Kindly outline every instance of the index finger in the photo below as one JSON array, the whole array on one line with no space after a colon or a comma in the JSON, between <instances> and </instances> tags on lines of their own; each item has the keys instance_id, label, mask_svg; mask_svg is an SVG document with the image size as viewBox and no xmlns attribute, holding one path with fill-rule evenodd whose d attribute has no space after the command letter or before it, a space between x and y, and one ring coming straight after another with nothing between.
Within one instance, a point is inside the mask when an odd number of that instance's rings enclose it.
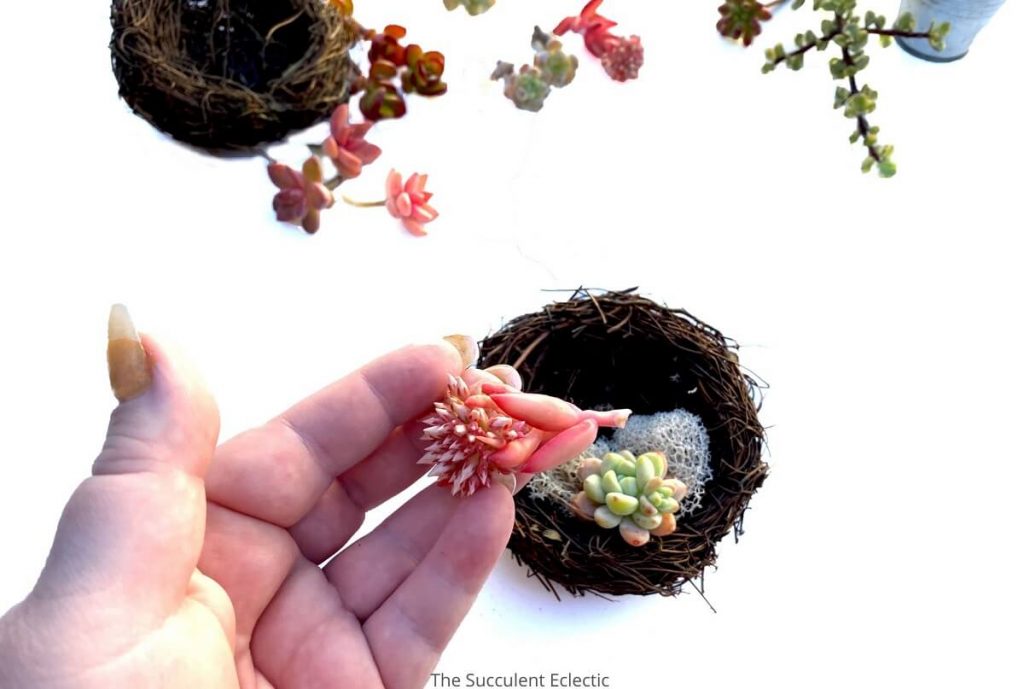
<instances>
[{"instance_id":1,"label":"index finger","mask_svg":"<svg viewBox=\"0 0 1024 689\"><path fill-rule=\"evenodd\" d=\"M299 403L265 425L240 434L218 448L206 481L208 498L225 507L283 527L291 527L308 512L336 477L371 453L397 427L425 413L446 388L449 374L458 374L464 367L459 353L453 345L443 342L436 345L410 346L385 355Z\"/></svg>"}]
</instances>

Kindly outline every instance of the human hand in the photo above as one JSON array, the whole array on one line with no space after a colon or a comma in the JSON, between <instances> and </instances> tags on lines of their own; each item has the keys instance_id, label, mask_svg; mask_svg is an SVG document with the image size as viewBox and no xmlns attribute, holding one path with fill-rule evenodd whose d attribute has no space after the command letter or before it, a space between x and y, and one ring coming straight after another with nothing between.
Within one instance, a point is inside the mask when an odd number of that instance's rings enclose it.
<instances>
[{"instance_id":1,"label":"human hand","mask_svg":"<svg viewBox=\"0 0 1024 689\"><path fill-rule=\"evenodd\" d=\"M359 528L366 512L410 485L423 474L420 418L445 388L450 374L460 375L468 362L452 344L409 347L383 357L289 409L284 414L217 447L219 420L215 403L191 370L154 340L143 337L143 344L153 383L113 411L106 441L89 477L69 499L43 573L29 597L0 620L0 687L41 689L130 687L280 689L327 687L410 689L422 687L505 547L513 521L513 502L507 486L493 485L465 499L435 487L426 488L373 531L322 566ZM503 383L518 385L518 375L506 367L493 371Z\"/></svg>"}]
</instances>

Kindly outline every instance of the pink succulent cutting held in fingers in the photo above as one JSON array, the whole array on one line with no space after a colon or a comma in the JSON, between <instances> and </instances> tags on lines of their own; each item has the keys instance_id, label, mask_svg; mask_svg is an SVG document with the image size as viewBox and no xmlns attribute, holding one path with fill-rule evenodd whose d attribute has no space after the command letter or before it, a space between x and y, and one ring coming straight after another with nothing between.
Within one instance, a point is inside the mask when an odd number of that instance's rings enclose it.
<instances>
[{"instance_id":1,"label":"pink succulent cutting held in fingers","mask_svg":"<svg viewBox=\"0 0 1024 689\"><path fill-rule=\"evenodd\" d=\"M273 206L278 220L300 225L310 234L315 233L320 227L320 211L333 205L334 201L332 193L323 183L323 174L319 159L314 156L305 161L301 172L276 161L269 164L268 173L271 180L280 190L273 199Z\"/></svg>"},{"instance_id":2,"label":"pink succulent cutting held in fingers","mask_svg":"<svg viewBox=\"0 0 1024 689\"><path fill-rule=\"evenodd\" d=\"M467 496L497 480L518 473L534 473L548 469L581 454L595 441L599 426L622 427L630 415L629 409L604 412L584 411L560 399L543 395L521 393L510 386L481 382L469 386L464 379L452 376L443 400L436 403L433 413L424 419L424 439L430 442L420 463L433 465L429 475L438 477L438 485L451 487L452 494Z\"/></svg>"},{"instance_id":3,"label":"pink succulent cutting held in fingers","mask_svg":"<svg viewBox=\"0 0 1024 689\"><path fill-rule=\"evenodd\" d=\"M403 183L401 174L393 169L389 174L386 181L386 207L393 217L401 219L404 226L409 232L417 236L424 236L426 232L423 226L437 218L439 214L428 202L433 195L425 189L428 175L416 173Z\"/></svg>"},{"instance_id":4,"label":"pink succulent cutting held in fingers","mask_svg":"<svg viewBox=\"0 0 1024 689\"><path fill-rule=\"evenodd\" d=\"M342 179L351 179L360 175L364 165L374 162L381 154L381 148L365 140L365 136L374 123L366 122L352 125L349 120L349 109L346 103L335 109L330 122L330 135L323 144L324 154L331 160Z\"/></svg>"}]
</instances>

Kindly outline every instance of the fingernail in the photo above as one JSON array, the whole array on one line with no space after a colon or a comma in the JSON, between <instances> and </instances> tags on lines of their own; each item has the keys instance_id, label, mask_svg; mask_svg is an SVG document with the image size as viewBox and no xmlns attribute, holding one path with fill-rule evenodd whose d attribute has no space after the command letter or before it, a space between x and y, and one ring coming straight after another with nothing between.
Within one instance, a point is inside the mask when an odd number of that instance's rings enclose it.
<instances>
[{"instance_id":1,"label":"fingernail","mask_svg":"<svg viewBox=\"0 0 1024 689\"><path fill-rule=\"evenodd\" d=\"M479 348L475 340L471 336L454 334L448 336L443 339L451 344L458 350L461 357L464 368L468 368L476 364L479 356Z\"/></svg>"},{"instance_id":2,"label":"fingernail","mask_svg":"<svg viewBox=\"0 0 1024 689\"><path fill-rule=\"evenodd\" d=\"M523 387L523 381L519 373L514 367L504 364L499 364L485 370L490 373L506 384L513 387L517 390L521 391Z\"/></svg>"},{"instance_id":3,"label":"fingernail","mask_svg":"<svg viewBox=\"0 0 1024 689\"><path fill-rule=\"evenodd\" d=\"M518 472L516 475L516 486L513 495L516 495L524 490L534 476L534 474Z\"/></svg>"},{"instance_id":4,"label":"fingernail","mask_svg":"<svg viewBox=\"0 0 1024 689\"><path fill-rule=\"evenodd\" d=\"M127 308L120 304L115 304L111 310L108 323L108 348L107 353L110 384L116 398L122 403L143 394L151 385L152 379L148 358Z\"/></svg>"},{"instance_id":5,"label":"fingernail","mask_svg":"<svg viewBox=\"0 0 1024 689\"><path fill-rule=\"evenodd\" d=\"M492 472L492 481L497 484L501 485L508 489L510 493L514 495L516 491L517 483L516 476L513 474L506 474L499 472Z\"/></svg>"}]
</instances>

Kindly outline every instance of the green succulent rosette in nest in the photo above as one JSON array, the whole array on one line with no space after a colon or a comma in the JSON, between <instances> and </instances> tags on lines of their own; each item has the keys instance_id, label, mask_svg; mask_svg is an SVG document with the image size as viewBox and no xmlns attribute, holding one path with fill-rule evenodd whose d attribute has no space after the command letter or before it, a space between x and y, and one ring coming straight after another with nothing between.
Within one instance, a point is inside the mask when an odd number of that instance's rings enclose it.
<instances>
[{"instance_id":1,"label":"green succulent rosette in nest","mask_svg":"<svg viewBox=\"0 0 1024 689\"><path fill-rule=\"evenodd\" d=\"M356 34L355 26L336 7L321 0L114 0L112 7L112 63L121 96L134 112L177 140L211 151L244 151L278 140L329 117L335 107L348 99L350 83L359 75L348 54Z\"/></svg>"},{"instance_id":2,"label":"green succulent rosette in nest","mask_svg":"<svg viewBox=\"0 0 1024 689\"><path fill-rule=\"evenodd\" d=\"M599 440L592 457L558 469L561 478L539 475L516 497L516 520L509 546L515 558L554 594L556 582L576 596L588 592L615 595L676 595L688 581L700 579L706 567L715 563L717 542L739 526L749 501L769 471L762 459L763 428L758 419L760 385L740 367L734 344L715 329L682 310L666 308L630 290L597 294L581 290L567 301L552 304L539 312L518 317L481 343L481 367L504 363L517 366L527 391L557 396L584 408L628 407L635 413L627 427ZM655 426L667 419L681 427L679 419L692 418L705 435L698 453L708 458L703 469L692 464L689 477L675 476L676 469L690 466L669 453L667 466L662 460L666 447L615 448L616 437L635 445L670 436L631 430L633 421L646 415Z\"/></svg>"}]
</instances>

